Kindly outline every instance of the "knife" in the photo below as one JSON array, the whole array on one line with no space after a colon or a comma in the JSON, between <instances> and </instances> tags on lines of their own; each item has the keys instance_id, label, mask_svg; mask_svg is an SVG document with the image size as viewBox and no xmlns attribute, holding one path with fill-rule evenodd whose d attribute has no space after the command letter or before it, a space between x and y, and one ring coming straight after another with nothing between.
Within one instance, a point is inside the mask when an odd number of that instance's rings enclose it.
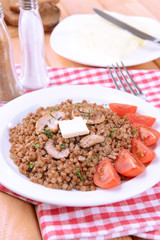
<instances>
[{"instance_id":1,"label":"knife","mask_svg":"<svg viewBox=\"0 0 160 240\"><path fill-rule=\"evenodd\" d=\"M148 40L153 42L157 44L160 44L160 39L158 39L137 29L116 18L105 12L99 9L95 8L93 8L93 10L96 14L100 16L106 20L123 29L144 40Z\"/></svg>"}]
</instances>

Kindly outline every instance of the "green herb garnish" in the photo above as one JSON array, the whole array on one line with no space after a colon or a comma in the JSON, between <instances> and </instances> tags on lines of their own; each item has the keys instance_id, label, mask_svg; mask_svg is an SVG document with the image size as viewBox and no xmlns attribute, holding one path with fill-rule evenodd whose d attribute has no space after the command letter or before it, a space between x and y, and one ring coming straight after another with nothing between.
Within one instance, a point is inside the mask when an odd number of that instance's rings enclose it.
<instances>
[{"instance_id":1,"label":"green herb garnish","mask_svg":"<svg viewBox=\"0 0 160 240\"><path fill-rule=\"evenodd\" d=\"M35 126L35 121L31 121L30 124L34 124Z\"/></svg>"},{"instance_id":2,"label":"green herb garnish","mask_svg":"<svg viewBox=\"0 0 160 240\"><path fill-rule=\"evenodd\" d=\"M35 163L33 162L28 162L29 168L31 168L32 169L35 165Z\"/></svg>"},{"instance_id":3,"label":"green herb garnish","mask_svg":"<svg viewBox=\"0 0 160 240\"><path fill-rule=\"evenodd\" d=\"M45 135L49 138L51 139L52 137L51 131L49 130L44 129L46 128L41 129L43 130Z\"/></svg>"},{"instance_id":4,"label":"green herb garnish","mask_svg":"<svg viewBox=\"0 0 160 240\"><path fill-rule=\"evenodd\" d=\"M87 104L86 102L83 106L83 108L85 108Z\"/></svg>"},{"instance_id":5,"label":"green herb garnish","mask_svg":"<svg viewBox=\"0 0 160 240\"><path fill-rule=\"evenodd\" d=\"M93 156L92 158L87 161L92 161L96 158L98 158L98 156Z\"/></svg>"},{"instance_id":6,"label":"green herb garnish","mask_svg":"<svg viewBox=\"0 0 160 240\"><path fill-rule=\"evenodd\" d=\"M54 112L55 111L57 111L61 108L60 107L56 108L57 107L53 107Z\"/></svg>"},{"instance_id":7,"label":"green herb garnish","mask_svg":"<svg viewBox=\"0 0 160 240\"><path fill-rule=\"evenodd\" d=\"M88 114L88 118L89 120L91 116L90 115L91 111L89 110Z\"/></svg>"},{"instance_id":8,"label":"green herb garnish","mask_svg":"<svg viewBox=\"0 0 160 240\"><path fill-rule=\"evenodd\" d=\"M30 173L31 171L32 173L32 170L35 165L35 163L33 162L28 162L29 167L27 171Z\"/></svg>"},{"instance_id":9,"label":"green herb garnish","mask_svg":"<svg viewBox=\"0 0 160 240\"><path fill-rule=\"evenodd\" d=\"M50 114L51 117L56 119L51 113Z\"/></svg>"},{"instance_id":10,"label":"green herb garnish","mask_svg":"<svg viewBox=\"0 0 160 240\"><path fill-rule=\"evenodd\" d=\"M86 117L86 114L83 114L84 117Z\"/></svg>"},{"instance_id":11,"label":"green herb garnish","mask_svg":"<svg viewBox=\"0 0 160 240\"><path fill-rule=\"evenodd\" d=\"M105 136L107 137L111 137L111 133L109 133Z\"/></svg>"},{"instance_id":12,"label":"green herb garnish","mask_svg":"<svg viewBox=\"0 0 160 240\"><path fill-rule=\"evenodd\" d=\"M66 147L65 144L61 144L63 145L60 145L61 150L62 150Z\"/></svg>"},{"instance_id":13,"label":"green herb garnish","mask_svg":"<svg viewBox=\"0 0 160 240\"><path fill-rule=\"evenodd\" d=\"M78 103L75 105L79 108L82 106L80 105L82 104Z\"/></svg>"},{"instance_id":14,"label":"green herb garnish","mask_svg":"<svg viewBox=\"0 0 160 240\"><path fill-rule=\"evenodd\" d=\"M56 119L51 113L50 112L50 116L55 119ZM51 119L50 119L48 121L51 125Z\"/></svg>"},{"instance_id":15,"label":"green herb garnish","mask_svg":"<svg viewBox=\"0 0 160 240\"><path fill-rule=\"evenodd\" d=\"M134 129L132 132L133 136L137 131L137 129Z\"/></svg>"},{"instance_id":16,"label":"green herb garnish","mask_svg":"<svg viewBox=\"0 0 160 240\"><path fill-rule=\"evenodd\" d=\"M105 136L108 137L112 138L111 134L113 134L111 133L118 131L115 129L110 129L110 133L109 133Z\"/></svg>"},{"instance_id":17,"label":"green herb garnish","mask_svg":"<svg viewBox=\"0 0 160 240\"><path fill-rule=\"evenodd\" d=\"M116 129L110 129L111 134L112 133L116 131Z\"/></svg>"},{"instance_id":18,"label":"green herb garnish","mask_svg":"<svg viewBox=\"0 0 160 240\"><path fill-rule=\"evenodd\" d=\"M37 143L33 143L32 145L36 147L40 147L40 143L35 144Z\"/></svg>"},{"instance_id":19,"label":"green herb garnish","mask_svg":"<svg viewBox=\"0 0 160 240\"><path fill-rule=\"evenodd\" d=\"M126 121L127 116L125 114L122 119L124 121Z\"/></svg>"},{"instance_id":20,"label":"green herb garnish","mask_svg":"<svg viewBox=\"0 0 160 240\"><path fill-rule=\"evenodd\" d=\"M75 175L77 176L82 180L80 181L84 182L84 180L80 172L79 168L76 168L76 169L78 173L78 174Z\"/></svg>"}]
</instances>

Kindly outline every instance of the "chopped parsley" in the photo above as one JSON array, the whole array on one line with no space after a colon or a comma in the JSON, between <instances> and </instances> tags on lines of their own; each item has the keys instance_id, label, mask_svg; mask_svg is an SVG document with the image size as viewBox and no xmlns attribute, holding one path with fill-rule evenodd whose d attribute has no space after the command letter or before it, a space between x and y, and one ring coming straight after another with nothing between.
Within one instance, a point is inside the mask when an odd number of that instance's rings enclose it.
<instances>
[{"instance_id":1,"label":"chopped parsley","mask_svg":"<svg viewBox=\"0 0 160 240\"><path fill-rule=\"evenodd\" d=\"M118 131L115 129L110 129L110 133L109 133L105 136L108 137L112 138L111 134L113 134L111 133Z\"/></svg>"},{"instance_id":2,"label":"chopped parsley","mask_svg":"<svg viewBox=\"0 0 160 240\"><path fill-rule=\"evenodd\" d=\"M79 108L82 106L80 105L82 104L78 103L75 105Z\"/></svg>"},{"instance_id":3,"label":"chopped parsley","mask_svg":"<svg viewBox=\"0 0 160 240\"><path fill-rule=\"evenodd\" d=\"M60 145L61 150L62 150L66 147L65 144L61 144L63 145Z\"/></svg>"},{"instance_id":4,"label":"chopped parsley","mask_svg":"<svg viewBox=\"0 0 160 240\"><path fill-rule=\"evenodd\" d=\"M116 129L110 129L111 134L112 133L116 131Z\"/></svg>"},{"instance_id":5,"label":"chopped parsley","mask_svg":"<svg viewBox=\"0 0 160 240\"><path fill-rule=\"evenodd\" d=\"M84 181L84 179L81 174L79 168L76 168L76 169L78 173L75 175L78 176L81 180L83 183Z\"/></svg>"},{"instance_id":6,"label":"chopped parsley","mask_svg":"<svg viewBox=\"0 0 160 240\"><path fill-rule=\"evenodd\" d=\"M55 111L57 111L61 108L60 107L56 108L57 107L53 107L54 112Z\"/></svg>"},{"instance_id":7,"label":"chopped parsley","mask_svg":"<svg viewBox=\"0 0 160 240\"><path fill-rule=\"evenodd\" d=\"M52 118L56 119L51 113L49 114ZM51 125L51 119L50 119L48 121Z\"/></svg>"},{"instance_id":8,"label":"chopped parsley","mask_svg":"<svg viewBox=\"0 0 160 240\"><path fill-rule=\"evenodd\" d=\"M91 111L89 109L88 115L88 119L90 119L91 118L90 113L91 115Z\"/></svg>"},{"instance_id":9,"label":"chopped parsley","mask_svg":"<svg viewBox=\"0 0 160 240\"><path fill-rule=\"evenodd\" d=\"M29 168L33 168L35 165L35 163L33 162L28 162Z\"/></svg>"},{"instance_id":10,"label":"chopped parsley","mask_svg":"<svg viewBox=\"0 0 160 240\"><path fill-rule=\"evenodd\" d=\"M51 117L56 119L51 113L50 114Z\"/></svg>"},{"instance_id":11,"label":"chopped parsley","mask_svg":"<svg viewBox=\"0 0 160 240\"><path fill-rule=\"evenodd\" d=\"M109 133L105 136L107 137L111 137L111 133Z\"/></svg>"},{"instance_id":12,"label":"chopped parsley","mask_svg":"<svg viewBox=\"0 0 160 240\"><path fill-rule=\"evenodd\" d=\"M33 162L28 162L29 167L27 171L30 172L31 172L33 168L35 165L35 163Z\"/></svg>"},{"instance_id":13,"label":"chopped parsley","mask_svg":"<svg viewBox=\"0 0 160 240\"><path fill-rule=\"evenodd\" d=\"M125 114L122 119L124 121L126 121L127 116Z\"/></svg>"},{"instance_id":14,"label":"chopped parsley","mask_svg":"<svg viewBox=\"0 0 160 240\"><path fill-rule=\"evenodd\" d=\"M98 156L93 156L92 158L87 161L92 161L96 158L98 158Z\"/></svg>"},{"instance_id":15,"label":"chopped parsley","mask_svg":"<svg viewBox=\"0 0 160 240\"><path fill-rule=\"evenodd\" d=\"M86 102L83 106L83 108L85 108L87 104Z\"/></svg>"},{"instance_id":16,"label":"chopped parsley","mask_svg":"<svg viewBox=\"0 0 160 240\"><path fill-rule=\"evenodd\" d=\"M83 114L84 117L86 117L86 114Z\"/></svg>"},{"instance_id":17,"label":"chopped parsley","mask_svg":"<svg viewBox=\"0 0 160 240\"><path fill-rule=\"evenodd\" d=\"M49 138L51 139L52 138L52 134L50 130L46 130L45 128L41 129L43 130L45 135Z\"/></svg>"},{"instance_id":18,"label":"chopped parsley","mask_svg":"<svg viewBox=\"0 0 160 240\"><path fill-rule=\"evenodd\" d=\"M40 147L40 143L33 143L32 145L36 147Z\"/></svg>"},{"instance_id":19,"label":"chopped parsley","mask_svg":"<svg viewBox=\"0 0 160 240\"><path fill-rule=\"evenodd\" d=\"M133 136L135 133L136 135L137 129L134 129L132 132Z\"/></svg>"},{"instance_id":20,"label":"chopped parsley","mask_svg":"<svg viewBox=\"0 0 160 240\"><path fill-rule=\"evenodd\" d=\"M34 121L32 121L29 123L35 125L36 122Z\"/></svg>"}]
</instances>

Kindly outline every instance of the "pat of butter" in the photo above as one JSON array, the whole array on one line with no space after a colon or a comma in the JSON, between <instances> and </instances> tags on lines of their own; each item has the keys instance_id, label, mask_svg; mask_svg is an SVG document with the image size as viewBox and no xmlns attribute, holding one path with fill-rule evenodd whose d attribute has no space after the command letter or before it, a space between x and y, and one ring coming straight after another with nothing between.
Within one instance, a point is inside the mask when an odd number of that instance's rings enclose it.
<instances>
[{"instance_id":1,"label":"pat of butter","mask_svg":"<svg viewBox=\"0 0 160 240\"><path fill-rule=\"evenodd\" d=\"M119 59L126 55L130 53L143 44L144 40L143 40L120 28L107 21L99 16L95 14L89 14L87 20L76 28L74 36L76 42L80 45L94 51L98 53L109 55L109 56L114 58ZM128 16L123 15L116 13L105 11L120 20L127 23L132 26L137 28L142 31L147 32L147 24L139 20L139 18Z\"/></svg>"},{"instance_id":2,"label":"pat of butter","mask_svg":"<svg viewBox=\"0 0 160 240\"><path fill-rule=\"evenodd\" d=\"M65 138L69 138L78 136L83 135L89 134L89 131L86 125L86 121L81 117L75 117L74 119L70 120L63 120L59 121L59 126L61 133L64 139Z\"/></svg>"}]
</instances>

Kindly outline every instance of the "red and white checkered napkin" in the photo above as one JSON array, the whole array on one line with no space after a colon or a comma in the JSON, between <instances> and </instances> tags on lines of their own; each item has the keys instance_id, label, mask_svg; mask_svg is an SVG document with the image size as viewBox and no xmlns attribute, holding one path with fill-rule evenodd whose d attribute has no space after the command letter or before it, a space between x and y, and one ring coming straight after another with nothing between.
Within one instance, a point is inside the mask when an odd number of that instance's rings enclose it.
<instances>
[{"instance_id":1,"label":"red and white checkered napkin","mask_svg":"<svg viewBox=\"0 0 160 240\"><path fill-rule=\"evenodd\" d=\"M98 240L107 239L129 235L136 235L140 237L157 240L160 239L160 181L158 184L133 198L112 204L93 207L68 207L52 205L44 203L38 203L38 208L40 225L43 237L44 240L63 239ZM114 88L114 85L106 69L73 68L60 69L50 68L48 70L50 78L50 85L79 84L98 84L106 87L110 87ZM153 103L156 107L160 107L160 71L150 70L130 70L130 73L136 82L147 97L147 101ZM9 191L1 185L1 189L7 192ZM10 190L9 193L14 194Z\"/></svg>"},{"instance_id":2,"label":"red and white checkered napkin","mask_svg":"<svg viewBox=\"0 0 160 240\"><path fill-rule=\"evenodd\" d=\"M155 186L147 191L131 199L107 205L92 207L67 207L45 204L39 204L38 206L40 222L42 233L44 240L63 239L80 239L87 240L85 239L96 240L109 239L129 235L137 235L144 238L160 240L160 183Z\"/></svg>"}]
</instances>

